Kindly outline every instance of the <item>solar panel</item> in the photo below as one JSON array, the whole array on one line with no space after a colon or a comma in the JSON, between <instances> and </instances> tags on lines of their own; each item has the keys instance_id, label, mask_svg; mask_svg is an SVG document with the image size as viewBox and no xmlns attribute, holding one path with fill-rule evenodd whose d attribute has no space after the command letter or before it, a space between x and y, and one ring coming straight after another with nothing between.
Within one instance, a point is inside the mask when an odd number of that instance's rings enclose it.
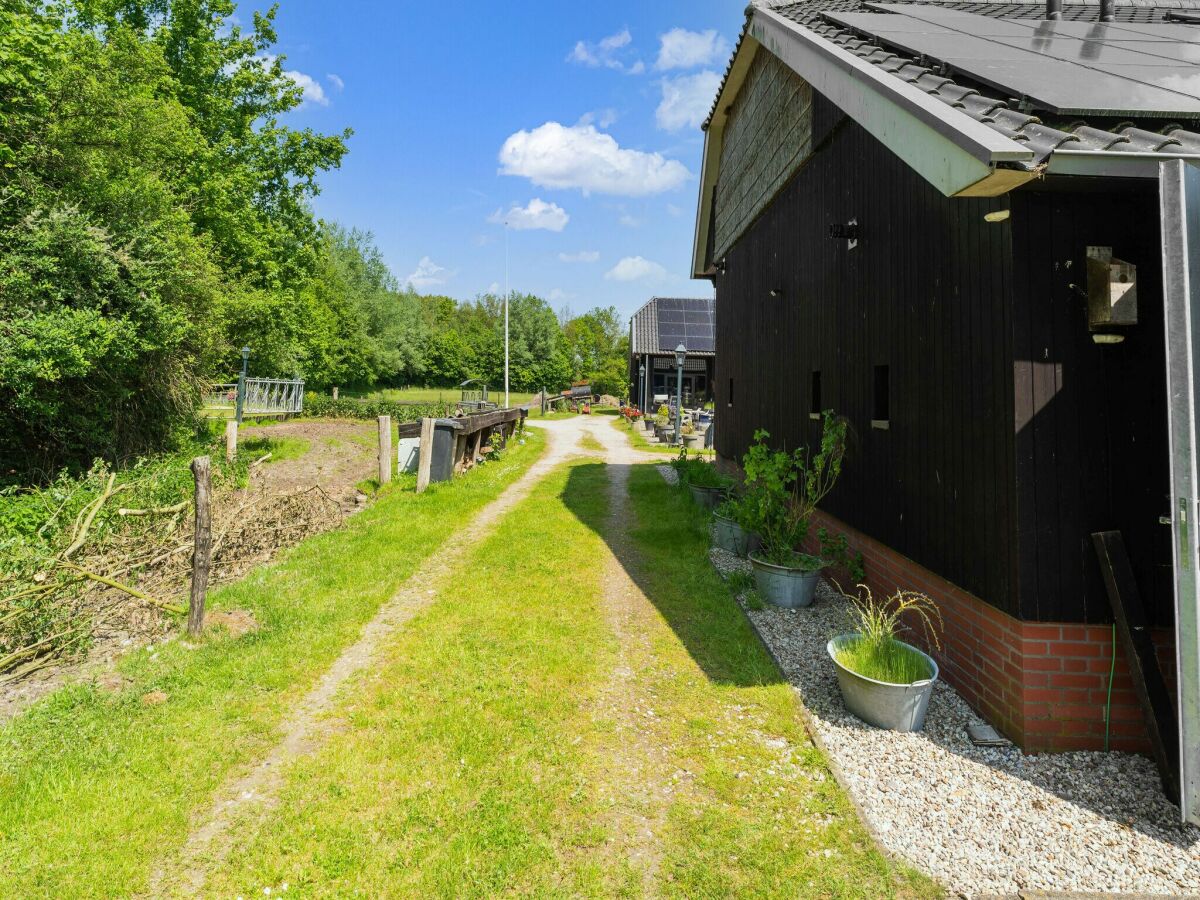
<instances>
[{"instance_id":1,"label":"solar panel","mask_svg":"<svg viewBox=\"0 0 1200 900\"><path fill-rule=\"evenodd\" d=\"M1143 24L1001 19L927 5L871 3L869 13L826 12L826 18L913 55L931 59L964 76L1004 92L1005 97L1025 98L1035 107L1062 114L1163 116L1200 115L1200 28L1170 23Z\"/></svg>"},{"instance_id":2,"label":"solar panel","mask_svg":"<svg viewBox=\"0 0 1200 900\"><path fill-rule=\"evenodd\" d=\"M714 316L711 302L676 298L662 298L657 301L659 348L671 351L682 342L689 352L715 352Z\"/></svg>"}]
</instances>

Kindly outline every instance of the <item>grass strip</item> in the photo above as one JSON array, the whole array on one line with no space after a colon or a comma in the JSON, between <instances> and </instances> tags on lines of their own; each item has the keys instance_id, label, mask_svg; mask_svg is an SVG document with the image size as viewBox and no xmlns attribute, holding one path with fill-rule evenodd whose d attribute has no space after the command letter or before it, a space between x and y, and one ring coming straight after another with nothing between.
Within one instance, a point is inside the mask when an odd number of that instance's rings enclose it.
<instances>
[{"instance_id":1,"label":"grass strip","mask_svg":"<svg viewBox=\"0 0 1200 900\"><path fill-rule=\"evenodd\" d=\"M316 754L293 766L276 815L240 846L240 852L207 885L213 896L277 894L284 883L301 896L488 897L510 894L598 895L612 886L600 858L607 838L583 740L592 723L588 707L605 680L616 650L599 611L600 592L596 571L585 562L603 553L603 542L561 499L569 483L580 492L576 502L595 519L604 515L604 467L579 462L551 473L468 559L461 575L387 647L379 664L346 689L336 716L345 726Z\"/></svg>"},{"instance_id":2,"label":"grass strip","mask_svg":"<svg viewBox=\"0 0 1200 900\"><path fill-rule=\"evenodd\" d=\"M691 796L673 803L662 836L662 857L669 867L663 874L672 892L687 896L844 897L938 896L940 888L919 873L893 863L877 848L824 761L803 730L799 702L737 606L732 593L708 563L709 518L682 490L669 486L651 466L634 468L630 483L634 520L628 529L636 554L635 579L670 628L671 640L659 640L656 653L664 668L649 688L657 698L655 722L666 723L663 738L671 749L674 766L695 776L690 781ZM680 680L673 672L695 670L697 678Z\"/></svg>"},{"instance_id":3,"label":"grass strip","mask_svg":"<svg viewBox=\"0 0 1200 900\"><path fill-rule=\"evenodd\" d=\"M515 481L540 454L544 438L531 432L505 458L419 496L398 486L387 489L376 504L349 519L343 528L308 539L272 563L213 593L211 607L252 611L261 629L236 639L214 634L193 647L176 640L130 654L119 666L128 683L115 693L87 683L65 687L0 729L0 894L7 896L127 896L144 891L156 859L181 847L194 812L206 806L231 773L264 754L277 740L281 720L403 581L478 511ZM150 706L141 698L154 691L166 693L166 702Z\"/></svg>"},{"instance_id":4,"label":"grass strip","mask_svg":"<svg viewBox=\"0 0 1200 900\"><path fill-rule=\"evenodd\" d=\"M932 671L927 660L916 650L893 638L886 638L878 642L873 642L860 637L846 642L837 652L837 661L847 668L865 677L890 684L906 685L931 678Z\"/></svg>"}]
</instances>

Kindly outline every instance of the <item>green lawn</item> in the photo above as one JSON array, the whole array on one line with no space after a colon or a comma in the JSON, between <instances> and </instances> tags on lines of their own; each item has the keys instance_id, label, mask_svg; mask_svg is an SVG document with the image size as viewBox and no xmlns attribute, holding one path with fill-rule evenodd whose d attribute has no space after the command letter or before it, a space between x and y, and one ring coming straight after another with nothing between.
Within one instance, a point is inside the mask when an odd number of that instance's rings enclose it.
<instances>
[{"instance_id":1,"label":"green lawn","mask_svg":"<svg viewBox=\"0 0 1200 900\"><path fill-rule=\"evenodd\" d=\"M267 464L300 458L310 450L311 444L307 439L293 436L255 436L239 440L239 451L248 455L252 461L260 458L269 453L271 456Z\"/></svg>"},{"instance_id":2,"label":"green lawn","mask_svg":"<svg viewBox=\"0 0 1200 900\"><path fill-rule=\"evenodd\" d=\"M531 432L524 446L515 445L507 457L419 496L398 486L385 490L377 503L348 520L342 529L313 537L241 581L213 592L212 607L250 609L263 627L237 640L214 635L193 648L178 640L132 653L119 667L130 683L116 694L85 683L62 689L0 729L0 895L11 897L129 896L146 890L150 873L161 857L177 850L186 838L193 813L210 805L215 791L235 772L262 756L278 739L281 720L403 581L459 527L521 475L540 453L544 438ZM142 696L160 690L169 698L162 705L143 705Z\"/></svg>"},{"instance_id":3,"label":"green lawn","mask_svg":"<svg viewBox=\"0 0 1200 900\"><path fill-rule=\"evenodd\" d=\"M290 768L281 804L262 822L244 824L234 856L211 875L205 890L214 896L277 894L284 883L298 896L481 897L506 896L875 897L936 895L935 886L889 862L873 844L803 728L797 701L707 561L707 519L649 466L633 472L634 518L623 525L638 555L633 577L654 603L622 661L621 646L605 615L600 573L607 551L607 470L602 464L581 459L556 470L468 559L469 592L461 578L440 587L436 601L390 641L377 667L346 689L332 718L345 724L321 750ZM624 715L654 751L642 754L619 725ZM621 665L637 674L628 698L612 679ZM654 822L652 838L626 826ZM643 863L630 850L642 843L648 847Z\"/></svg>"},{"instance_id":4,"label":"green lawn","mask_svg":"<svg viewBox=\"0 0 1200 900\"><path fill-rule=\"evenodd\" d=\"M417 403L448 402L456 402L461 399L461 390L457 388L406 388L404 389L386 389L361 395L366 397L394 402ZM522 405L530 402L535 394L531 393L512 391L510 395L510 403L514 406ZM504 398L503 387L489 386L489 401L503 404ZM340 396L361 396L343 392Z\"/></svg>"}]
</instances>

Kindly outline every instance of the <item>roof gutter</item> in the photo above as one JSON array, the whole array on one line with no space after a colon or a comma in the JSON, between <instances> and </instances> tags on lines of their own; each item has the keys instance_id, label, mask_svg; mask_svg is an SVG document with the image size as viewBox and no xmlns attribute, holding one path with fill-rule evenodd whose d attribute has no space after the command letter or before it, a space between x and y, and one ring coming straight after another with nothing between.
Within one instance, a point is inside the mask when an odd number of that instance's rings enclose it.
<instances>
[{"instance_id":1,"label":"roof gutter","mask_svg":"<svg viewBox=\"0 0 1200 900\"><path fill-rule=\"evenodd\" d=\"M1200 162L1200 154L1098 150L1078 150L1056 149L1047 160L1046 174L1126 178L1159 179L1160 163L1168 160L1183 159Z\"/></svg>"}]
</instances>

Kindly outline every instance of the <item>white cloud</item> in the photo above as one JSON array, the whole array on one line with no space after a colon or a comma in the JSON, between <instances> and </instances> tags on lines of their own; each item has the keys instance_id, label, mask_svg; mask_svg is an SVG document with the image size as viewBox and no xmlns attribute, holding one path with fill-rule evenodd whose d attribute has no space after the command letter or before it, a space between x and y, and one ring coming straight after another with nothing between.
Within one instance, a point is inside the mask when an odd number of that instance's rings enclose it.
<instances>
[{"instance_id":1,"label":"white cloud","mask_svg":"<svg viewBox=\"0 0 1200 900\"><path fill-rule=\"evenodd\" d=\"M594 68L607 68L632 74L639 74L645 71L644 62L637 60L630 64L624 60L630 55L625 52L632 42L632 35L627 27L621 31L606 37L595 43L582 40L578 41L565 59L570 62Z\"/></svg>"},{"instance_id":2,"label":"white cloud","mask_svg":"<svg viewBox=\"0 0 1200 900\"><path fill-rule=\"evenodd\" d=\"M662 281L667 275L665 268L659 264L639 256L622 258L614 267L605 274L604 279L609 280L627 282L642 280Z\"/></svg>"},{"instance_id":3,"label":"white cloud","mask_svg":"<svg viewBox=\"0 0 1200 900\"><path fill-rule=\"evenodd\" d=\"M575 298L575 294L567 292L559 288L554 288L549 293L548 300L553 303L557 303L563 301L568 301Z\"/></svg>"},{"instance_id":4,"label":"white cloud","mask_svg":"<svg viewBox=\"0 0 1200 900\"><path fill-rule=\"evenodd\" d=\"M416 269L406 280L407 284L419 290L443 284L452 274L444 267L437 264L428 256L424 256L420 260Z\"/></svg>"},{"instance_id":5,"label":"white cloud","mask_svg":"<svg viewBox=\"0 0 1200 900\"><path fill-rule=\"evenodd\" d=\"M581 116L577 123L580 126L597 125L602 129L606 129L616 122L618 118L618 111L612 108L606 108L588 112Z\"/></svg>"},{"instance_id":6,"label":"white cloud","mask_svg":"<svg viewBox=\"0 0 1200 900\"><path fill-rule=\"evenodd\" d=\"M499 295L503 292L499 282L493 281L488 287L485 293L494 296Z\"/></svg>"},{"instance_id":7,"label":"white cloud","mask_svg":"<svg viewBox=\"0 0 1200 900\"><path fill-rule=\"evenodd\" d=\"M539 198L534 198L524 207L514 205L506 212L499 209L488 219L491 223L504 224L515 230L546 230L554 232L561 232L569 221L569 214L554 202L547 203Z\"/></svg>"},{"instance_id":8,"label":"white cloud","mask_svg":"<svg viewBox=\"0 0 1200 900\"><path fill-rule=\"evenodd\" d=\"M637 228L641 226L642 221L627 213L624 213L619 217L618 222L621 226L631 228Z\"/></svg>"},{"instance_id":9,"label":"white cloud","mask_svg":"<svg viewBox=\"0 0 1200 900\"><path fill-rule=\"evenodd\" d=\"M661 36L659 53L655 66L660 70L683 68L692 68L724 62L730 53L730 47L727 41L714 30L694 32L681 28L675 28Z\"/></svg>"},{"instance_id":10,"label":"white cloud","mask_svg":"<svg viewBox=\"0 0 1200 900\"><path fill-rule=\"evenodd\" d=\"M695 74L680 76L673 79L662 79L662 99L656 111L656 120L659 128L673 132L686 128L699 129L710 110L720 86L721 76L715 71L705 70Z\"/></svg>"},{"instance_id":11,"label":"white cloud","mask_svg":"<svg viewBox=\"0 0 1200 900\"><path fill-rule=\"evenodd\" d=\"M575 253L560 252L557 257L561 262L568 263L593 263L599 261L600 255L598 251L580 251Z\"/></svg>"},{"instance_id":12,"label":"white cloud","mask_svg":"<svg viewBox=\"0 0 1200 900\"><path fill-rule=\"evenodd\" d=\"M326 76L326 80L339 92L343 91L345 86L344 80L336 74L332 73L328 73Z\"/></svg>"},{"instance_id":13,"label":"white cloud","mask_svg":"<svg viewBox=\"0 0 1200 900\"><path fill-rule=\"evenodd\" d=\"M672 203L668 203L665 208L669 214L674 217L679 217L683 214L684 210L680 207Z\"/></svg>"},{"instance_id":14,"label":"white cloud","mask_svg":"<svg viewBox=\"0 0 1200 900\"><path fill-rule=\"evenodd\" d=\"M586 195L592 192L629 196L642 196L672 190L683 184L692 174L680 161L667 159L660 154L621 148L615 139L590 125L569 127L556 122L548 122L531 131L520 130L506 140L499 153L500 173L528 178L537 186L555 189L578 188Z\"/></svg>"},{"instance_id":15,"label":"white cloud","mask_svg":"<svg viewBox=\"0 0 1200 900\"><path fill-rule=\"evenodd\" d=\"M302 91L303 103L311 103L322 106L329 106L330 100L321 83L308 74L295 70L283 70L282 75L296 84ZM275 65L279 58L272 54L262 54L256 57L264 69L269 69Z\"/></svg>"}]
</instances>

